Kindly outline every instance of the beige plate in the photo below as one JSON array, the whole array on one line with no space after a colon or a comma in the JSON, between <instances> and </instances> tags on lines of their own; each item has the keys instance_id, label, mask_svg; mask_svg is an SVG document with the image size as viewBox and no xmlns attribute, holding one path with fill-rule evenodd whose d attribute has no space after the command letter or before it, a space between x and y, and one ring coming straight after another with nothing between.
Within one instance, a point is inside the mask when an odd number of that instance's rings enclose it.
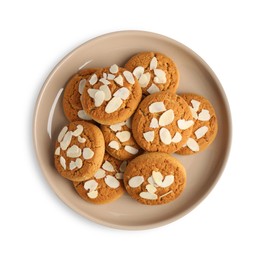
<instances>
[{"instance_id":1,"label":"beige plate","mask_svg":"<svg viewBox=\"0 0 263 260\"><path fill-rule=\"evenodd\" d=\"M44 175L56 194L70 207L88 219L107 226L123 229L145 229L160 226L176 220L192 210L211 190L222 172L229 153L231 138L231 121L228 103L222 87L214 73L201 58L188 48L172 39L153 33L138 31L122 31L104 35L89 41L74 50L61 61L50 74L39 95L36 105L34 123L34 139L37 156ZM62 109L62 94L65 84L71 76L81 67L99 67L108 66L114 63L122 65L133 55L141 51L153 51L162 52L176 61L181 75L181 79L178 92L192 92L203 95L210 100L215 108L218 117L219 131L215 141L207 150L196 155L188 156L175 156L181 160L187 171L187 187L181 196L175 201L166 205L156 206L150 206L142 205L133 200L126 194L121 199L109 204L97 206L86 202L80 198L74 190L70 181L63 178L57 173L53 164L54 143L60 129L67 122Z\"/></svg>"}]
</instances>

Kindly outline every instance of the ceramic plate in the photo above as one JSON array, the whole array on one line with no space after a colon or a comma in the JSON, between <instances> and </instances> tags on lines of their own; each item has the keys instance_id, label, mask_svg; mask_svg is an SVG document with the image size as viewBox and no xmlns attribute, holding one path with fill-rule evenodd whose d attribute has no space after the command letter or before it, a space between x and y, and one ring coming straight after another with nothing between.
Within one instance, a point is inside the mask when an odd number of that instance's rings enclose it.
<instances>
[{"instance_id":1,"label":"ceramic plate","mask_svg":"<svg viewBox=\"0 0 263 260\"><path fill-rule=\"evenodd\" d=\"M200 57L187 47L174 40L158 34L139 31L123 31L103 35L87 42L77 48L70 53L56 66L47 79L39 95L35 109L34 126L34 139L37 156L43 173L51 187L64 203L86 218L97 223L115 228L126 229L145 229L160 226L171 222L183 216L201 202L214 186L221 175L229 153L231 137L231 121L228 103L221 84L211 69ZM163 53L172 58L178 66L181 76L178 93L187 92L193 92L205 96L214 106L218 119L219 130L215 141L205 151L195 155L187 156L174 155L185 165L187 173L187 186L181 196L175 201L165 205L155 206L148 206L140 204L126 194L118 200L112 203L98 206L86 202L77 195L70 181L63 178L56 172L53 162L54 142L61 128L68 123L63 113L62 104L63 89L69 78L81 68L110 66L115 63L121 66L133 55L142 51L154 51Z\"/></svg>"}]
</instances>

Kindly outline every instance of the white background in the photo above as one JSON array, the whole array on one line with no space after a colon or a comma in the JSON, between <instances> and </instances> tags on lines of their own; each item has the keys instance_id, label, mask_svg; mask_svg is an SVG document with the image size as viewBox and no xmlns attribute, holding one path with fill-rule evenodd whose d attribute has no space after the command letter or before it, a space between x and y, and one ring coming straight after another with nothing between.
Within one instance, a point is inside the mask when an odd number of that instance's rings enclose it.
<instances>
[{"instance_id":1,"label":"white background","mask_svg":"<svg viewBox=\"0 0 263 260\"><path fill-rule=\"evenodd\" d=\"M262 32L263 16L259 1L145 1L141 0L125 1L31 1L0 1L0 58L1 74L0 87L1 91L0 108L1 118L0 167L1 177L0 200L0 259L88 259L101 258L128 259L239 259L262 259L263 210L262 130L263 47ZM126 231L116 230L97 225L83 218L63 204L52 191L45 180L37 164L32 142L32 123L35 101L45 79L53 67L71 50L87 40L108 32L128 29L147 30L165 35L181 42L194 50L212 67L223 85L231 107L233 122L233 139L230 157L222 177L210 195L192 212L174 223L155 229L143 231Z\"/></svg>"}]
</instances>

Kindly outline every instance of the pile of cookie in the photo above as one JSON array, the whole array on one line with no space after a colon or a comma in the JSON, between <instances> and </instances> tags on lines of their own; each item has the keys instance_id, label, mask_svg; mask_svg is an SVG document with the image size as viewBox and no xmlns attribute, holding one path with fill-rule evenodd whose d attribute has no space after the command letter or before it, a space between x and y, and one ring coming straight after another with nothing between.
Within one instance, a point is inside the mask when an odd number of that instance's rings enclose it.
<instances>
[{"instance_id":1,"label":"pile of cookie","mask_svg":"<svg viewBox=\"0 0 263 260\"><path fill-rule=\"evenodd\" d=\"M126 191L134 199L144 204L155 205L167 203L177 198L185 188L186 182L186 173L182 164L170 154L175 153L183 155L195 154L207 148L213 141L217 133L217 121L214 109L208 100L198 94L176 94L179 82L179 71L174 61L163 54L151 52L143 52L131 57L123 68L115 64L106 68L90 68L79 71L70 79L65 88L63 100L63 107L65 115L70 123L62 129L58 136L55 147L55 167L60 174L72 182L78 194L85 200L97 204L107 203L116 200Z\"/></svg>"}]
</instances>

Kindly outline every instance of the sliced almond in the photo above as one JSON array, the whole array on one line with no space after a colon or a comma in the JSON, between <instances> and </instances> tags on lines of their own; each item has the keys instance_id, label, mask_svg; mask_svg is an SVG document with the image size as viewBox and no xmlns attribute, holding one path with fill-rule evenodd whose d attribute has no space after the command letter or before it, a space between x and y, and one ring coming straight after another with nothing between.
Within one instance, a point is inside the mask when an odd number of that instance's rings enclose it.
<instances>
[{"instance_id":1,"label":"sliced almond","mask_svg":"<svg viewBox=\"0 0 263 260\"><path fill-rule=\"evenodd\" d=\"M200 102L195 100L191 100L191 103L194 110L196 112L199 110Z\"/></svg>"},{"instance_id":2,"label":"sliced almond","mask_svg":"<svg viewBox=\"0 0 263 260\"><path fill-rule=\"evenodd\" d=\"M166 83L166 75L164 71L160 69L154 69L154 73L156 77L155 76L154 81L155 83L159 83L163 84Z\"/></svg>"},{"instance_id":3,"label":"sliced almond","mask_svg":"<svg viewBox=\"0 0 263 260\"><path fill-rule=\"evenodd\" d=\"M131 129L131 118L129 118L125 121L125 125L130 129Z\"/></svg>"},{"instance_id":4,"label":"sliced almond","mask_svg":"<svg viewBox=\"0 0 263 260\"><path fill-rule=\"evenodd\" d=\"M174 175L169 175L165 176L165 177L163 181L160 186L160 187L165 188L169 186L174 183Z\"/></svg>"},{"instance_id":5,"label":"sliced almond","mask_svg":"<svg viewBox=\"0 0 263 260\"><path fill-rule=\"evenodd\" d=\"M108 80L114 80L115 76L115 75L109 73L107 77Z\"/></svg>"},{"instance_id":6,"label":"sliced almond","mask_svg":"<svg viewBox=\"0 0 263 260\"><path fill-rule=\"evenodd\" d=\"M66 161L64 157L62 156L60 156L60 163L64 170L66 170Z\"/></svg>"},{"instance_id":7,"label":"sliced almond","mask_svg":"<svg viewBox=\"0 0 263 260\"><path fill-rule=\"evenodd\" d=\"M78 112L78 116L80 119L87 120L92 120L92 118L83 110L79 110Z\"/></svg>"},{"instance_id":8,"label":"sliced almond","mask_svg":"<svg viewBox=\"0 0 263 260\"><path fill-rule=\"evenodd\" d=\"M154 194L147 192L141 192L139 195L141 198L151 200L155 200L159 197L155 194Z\"/></svg>"},{"instance_id":9,"label":"sliced almond","mask_svg":"<svg viewBox=\"0 0 263 260\"><path fill-rule=\"evenodd\" d=\"M125 151L126 151L131 154L136 154L140 151L139 150L131 146L127 145L124 147Z\"/></svg>"},{"instance_id":10,"label":"sliced almond","mask_svg":"<svg viewBox=\"0 0 263 260\"><path fill-rule=\"evenodd\" d=\"M104 85L109 85L110 84L110 80L109 82L106 78L102 78L98 81L102 82Z\"/></svg>"},{"instance_id":11,"label":"sliced almond","mask_svg":"<svg viewBox=\"0 0 263 260\"><path fill-rule=\"evenodd\" d=\"M93 190L93 191L87 193L87 195L90 199L94 199L98 197L98 191L97 190Z\"/></svg>"},{"instance_id":12,"label":"sliced almond","mask_svg":"<svg viewBox=\"0 0 263 260\"><path fill-rule=\"evenodd\" d=\"M141 77L144 72L144 67L140 66L136 67L133 71L133 75L138 79Z\"/></svg>"},{"instance_id":13,"label":"sliced almond","mask_svg":"<svg viewBox=\"0 0 263 260\"><path fill-rule=\"evenodd\" d=\"M194 123L194 122L193 120L189 120L187 121L184 119L179 119L177 122L178 126L181 130L185 130L191 127Z\"/></svg>"},{"instance_id":14,"label":"sliced almond","mask_svg":"<svg viewBox=\"0 0 263 260\"><path fill-rule=\"evenodd\" d=\"M94 176L96 179L100 179L105 177L106 175L105 170L101 169L100 167L95 174Z\"/></svg>"},{"instance_id":15,"label":"sliced almond","mask_svg":"<svg viewBox=\"0 0 263 260\"><path fill-rule=\"evenodd\" d=\"M149 184L147 186L146 184L146 189L149 193L154 194L157 190L153 185Z\"/></svg>"},{"instance_id":16,"label":"sliced almond","mask_svg":"<svg viewBox=\"0 0 263 260\"><path fill-rule=\"evenodd\" d=\"M112 140L114 141L111 141L108 145L109 147L115 150L119 150L120 148L120 144L116 141Z\"/></svg>"},{"instance_id":17,"label":"sliced almond","mask_svg":"<svg viewBox=\"0 0 263 260\"><path fill-rule=\"evenodd\" d=\"M112 113L116 111L120 108L123 103L122 99L119 97L113 97L109 102L106 107L105 110L106 113Z\"/></svg>"},{"instance_id":18,"label":"sliced almond","mask_svg":"<svg viewBox=\"0 0 263 260\"><path fill-rule=\"evenodd\" d=\"M159 135L162 142L167 145L171 144L172 140L172 138L169 130L165 128L161 128L159 132Z\"/></svg>"},{"instance_id":19,"label":"sliced almond","mask_svg":"<svg viewBox=\"0 0 263 260\"><path fill-rule=\"evenodd\" d=\"M156 118L152 118L151 122L150 123L150 127L153 128L159 128L159 126L158 119Z\"/></svg>"},{"instance_id":20,"label":"sliced almond","mask_svg":"<svg viewBox=\"0 0 263 260\"><path fill-rule=\"evenodd\" d=\"M118 85L123 86L123 77L120 75L115 78L114 79L114 80Z\"/></svg>"},{"instance_id":21,"label":"sliced almond","mask_svg":"<svg viewBox=\"0 0 263 260\"><path fill-rule=\"evenodd\" d=\"M122 130L122 126L126 125L125 124L125 122L120 122L122 123L113 124L115 125L110 125L110 129L114 131L115 132Z\"/></svg>"},{"instance_id":22,"label":"sliced almond","mask_svg":"<svg viewBox=\"0 0 263 260\"><path fill-rule=\"evenodd\" d=\"M82 79L79 83L78 90L80 94L83 94L83 91L86 84L86 79Z\"/></svg>"},{"instance_id":23,"label":"sliced almond","mask_svg":"<svg viewBox=\"0 0 263 260\"><path fill-rule=\"evenodd\" d=\"M76 137L80 135L81 133L82 135L83 129L84 129L82 125L81 126L80 124L76 126L77 129L76 130L72 132L72 135Z\"/></svg>"},{"instance_id":24,"label":"sliced almond","mask_svg":"<svg viewBox=\"0 0 263 260\"><path fill-rule=\"evenodd\" d=\"M91 192L92 191L96 190L98 186L98 183L94 180L87 180L84 184L84 189Z\"/></svg>"},{"instance_id":25,"label":"sliced almond","mask_svg":"<svg viewBox=\"0 0 263 260\"><path fill-rule=\"evenodd\" d=\"M86 138L82 138L81 136L78 136L78 142L81 143L85 143L86 142Z\"/></svg>"},{"instance_id":26,"label":"sliced almond","mask_svg":"<svg viewBox=\"0 0 263 260\"><path fill-rule=\"evenodd\" d=\"M107 85L101 85L99 89L104 92L105 96L105 101L109 101L111 99L112 95L110 89Z\"/></svg>"},{"instance_id":27,"label":"sliced almond","mask_svg":"<svg viewBox=\"0 0 263 260\"><path fill-rule=\"evenodd\" d=\"M89 148L84 148L83 151L83 158L86 160L90 159L94 156L94 152Z\"/></svg>"},{"instance_id":28,"label":"sliced almond","mask_svg":"<svg viewBox=\"0 0 263 260\"><path fill-rule=\"evenodd\" d=\"M115 189L119 187L120 186L120 182L113 176L109 175L107 175L104 180L107 185L111 188Z\"/></svg>"},{"instance_id":29,"label":"sliced almond","mask_svg":"<svg viewBox=\"0 0 263 260\"><path fill-rule=\"evenodd\" d=\"M128 161L123 161L120 166L119 171L120 169L120 172L124 173L126 169L128 163L126 162Z\"/></svg>"},{"instance_id":30,"label":"sliced almond","mask_svg":"<svg viewBox=\"0 0 263 260\"><path fill-rule=\"evenodd\" d=\"M142 74L138 81L139 81L139 84L141 88L143 88L147 87L148 83L149 84L151 76L149 72Z\"/></svg>"},{"instance_id":31,"label":"sliced almond","mask_svg":"<svg viewBox=\"0 0 263 260\"><path fill-rule=\"evenodd\" d=\"M197 139L199 139L203 137L208 131L208 127L207 126L203 126L201 127L194 132Z\"/></svg>"},{"instance_id":32,"label":"sliced almond","mask_svg":"<svg viewBox=\"0 0 263 260\"><path fill-rule=\"evenodd\" d=\"M95 85L97 83L98 79L97 75L95 74L94 74L90 77L89 81L90 85Z\"/></svg>"},{"instance_id":33,"label":"sliced almond","mask_svg":"<svg viewBox=\"0 0 263 260\"><path fill-rule=\"evenodd\" d=\"M165 193L158 198L160 198L164 197L168 195L174 191L170 190L169 192Z\"/></svg>"},{"instance_id":34,"label":"sliced almond","mask_svg":"<svg viewBox=\"0 0 263 260\"><path fill-rule=\"evenodd\" d=\"M155 187L159 187L158 186L154 181L152 176L151 176L147 179L150 184Z\"/></svg>"},{"instance_id":35,"label":"sliced almond","mask_svg":"<svg viewBox=\"0 0 263 260\"><path fill-rule=\"evenodd\" d=\"M60 155L60 147L58 146L55 151L55 155Z\"/></svg>"},{"instance_id":36,"label":"sliced almond","mask_svg":"<svg viewBox=\"0 0 263 260\"><path fill-rule=\"evenodd\" d=\"M155 183L159 186L163 185L162 184L163 176L161 173L162 172L156 171L152 171L152 177Z\"/></svg>"},{"instance_id":37,"label":"sliced almond","mask_svg":"<svg viewBox=\"0 0 263 260\"><path fill-rule=\"evenodd\" d=\"M62 150L66 150L71 142L72 136L72 132L70 131L68 131L64 136L62 141L60 142L60 146Z\"/></svg>"},{"instance_id":38,"label":"sliced almond","mask_svg":"<svg viewBox=\"0 0 263 260\"><path fill-rule=\"evenodd\" d=\"M109 172L114 172L115 170L113 166L110 162L106 160L103 164L102 167L103 169Z\"/></svg>"},{"instance_id":39,"label":"sliced almond","mask_svg":"<svg viewBox=\"0 0 263 260\"><path fill-rule=\"evenodd\" d=\"M128 82L128 83L132 84L136 83L135 82L133 75L130 71L124 71L123 74L125 78Z\"/></svg>"},{"instance_id":40,"label":"sliced almond","mask_svg":"<svg viewBox=\"0 0 263 260\"><path fill-rule=\"evenodd\" d=\"M153 94L162 91L153 83L147 90L147 91L149 94Z\"/></svg>"},{"instance_id":41,"label":"sliced almond","mask_svg":"<svg viewBox=\"0 0 263 260\"><path fill-rule=\"evenodd\" d=\"M116 135L116 136L120 141L121 142L125 142L129 140L131 136L131 133L128 131L121 131L123 132L118 132Z\"/></svg>"},{"instance_id":42,"label":"sliced almond","mask_svg":"<svg viewBox=\"0 0 263 260\"><path fill-rule=\"evenodd\" d=\"M186 143L188 148L193 151L196 152L200 151L199 150L199 146L197 142L192 138L190 138L186 141L188 142Z\"/></svg>"},{"instance_id":43,"label":"sliced almond","mask_svg":"<svg viewBox=\"0 0 263 260\"><path fill-rule=\"evenodd\" d=\"M166 111L166 109L164 104L161 100L161 102L155 102L150 105L149 108L150 113L157 113Z\"/></svg>"},{"instance_id":44,"label":"sliced almond","mask_svg":"<svg viewBox=\"0 0 263 260\"><path fill-rule=\"evenodd\" d=\"M98 89L92 89L90 87L87 91L90 97L94 99L95 97L96 92L97 94Z\"/></svg>"},{"instance_id":45,"label":"sliced almond","mask_svg":"<svg viewBox=\"0 0 263 260\"><path fill-rule=\"evenodd\" d=\"M119 68L116 64L114 64L110 67L109 71L113 74L116 74L118 72Z\"/></svg>"},{"instance_id":46,"label":"sliced almond","mask_svg":"<svg viewBox=\"0 0 263 260\"><path fill-rule=\"evenodd\" d=\"M153 131L149 131L144 133L143 134L144 139L148 142L152 142L154 140L155 132Z\"/></svg>"},{"instance_id":47,"label":"sliced almond","mask_svg":"<svg viewBox=\"0 0 263 260\"><path fill-rule=\"evenodd\" d=\"M76 158L80 156L81 154L81 149L76 145L71 146L70 148L68 148L66 153L67 157L74 158Z\"/></svg>"},{"instance_id":48,"label":"sliced almond","mask_svg":"<svg viewBox=\"0 0 263 260\"><path fill-rule=\"evenodd\" d=\"M175 143L179 143L182 139L182 135L178 132L177 131L172 139L172 142Z\"/></svg>"},{"instance_id":49,"label":"sliced almond","mask_svg":"<svg viewBox=\"0 0 263 260\"><path fill-rule=\"evenodd\" d=\"M94 97L94 101L95 107L97 107L101 106L105 99L105 95L104 91L100 90L99 90L95 93Z\"/></svg>"},{"instance_id":50,"label":"sliced almond","mask_svg":"<svg viewBox=\"0 0 263 260\"><path fill-rule=\"evenodd\" d=\"M82 167L83 163L83 161L79 158L77 158L75 162L75 165L78 166L76 167L80 169Z\"/></svg>"},{"instance_id":51,"label":"sliced almond","mask_svg":"<svg viewBox=\"0 0 263 260\"><path fill-rule=\"evenodd\" d=\"M203 110L199 113L198 118L198 120L203 121L209 121L211 117L209 111L205 109L201 109Z\"/></svg>"},{"instance_id":52,"label":"sliced almond","mask_svg":"<svg viewBox=\"0 0 263 260\"><path fill-rule=\"evenodd\" d=\"M123 179L123 173L121 172L119 172L115 174L115 176L118 180Z\"/></svg>"},{"instance_id":53,"label":"sliced almond","mask_svg":"<svg viewBox=\"0 0 263 260\"><path fill-rule=\"evenodd\" d=\"M139 187L144 181L144 177L142 176L135 176L131 178L128 182L129 186L133 188Z\"/></svg>"},{"instance_id":54,"label":"sliced almond","mask_svg":"<svg viewBox=\"0 0 263 260\"><path fill-rule=\"evenodd\" d=\"M170 109L166 111L160 116L159 121L159 125L161 126L165 126L171 124L174 120L174 111L171 109Z\"/></svg>"},{"instance_id":55,"label":"sliced almond","mask_svg":"<svg viewBox=\"0 0 263 260\"><path fill-rule=\"evenodd\" d=\"M66 126L64 126L60 132L58 136L58 142L61 142L63 138L67 132L68 131L68 127Z\"/></svg>"},{"instance_id":56,"label":"sliced almond","mask_svg":"<svg viewBox=\"0 0 263 260\"><path fill-rule=\"evenodd\" d=\"M123 100L125 100L129 97L130 93L130 90L125 87L123 87L119 89L112 95L115 97L119 97Z\"/></svg>"},{"instance_id":57,"label":"sliced almond","mask_svg":"<svg viewBox=\"0 0 263 260\"><path fill-rule=\"evenodd\" d=\"M190 105L189 108L194 119L198 119L198 117L197 113L194 109L194 107L193 109Z\"/></svg>"},{"instance_id":58,"label":"sliced almond","mask_svg":"<svg viewBox=\"0 0 263 260\"><path fill-rule=\"evenodd\" d=\"M75 161L71 161L69 165L69 169L72 170L76 168L76 164Z\"/></svg>"},{"instance_id":59,"label":"sliced almond","mask_svg":"<svg viewBox=\"0 0 263 260\"><path fill-rule=\"evenodd\" d=\"M157 62L158 64L157 59L158 58L154 57L151 59L150 66L150 70L153 70L157 68Z\"/></svg>"},{"instance_id":60,"label":"sliced almond","mask_svg":"<svg viewBox=\"0 0 263 260\"><path fill-rule=\"evenodd\" d=\"M103 72L103 78L106 79L107 79L107 73Z\"/></svg>"}]
</instances>

